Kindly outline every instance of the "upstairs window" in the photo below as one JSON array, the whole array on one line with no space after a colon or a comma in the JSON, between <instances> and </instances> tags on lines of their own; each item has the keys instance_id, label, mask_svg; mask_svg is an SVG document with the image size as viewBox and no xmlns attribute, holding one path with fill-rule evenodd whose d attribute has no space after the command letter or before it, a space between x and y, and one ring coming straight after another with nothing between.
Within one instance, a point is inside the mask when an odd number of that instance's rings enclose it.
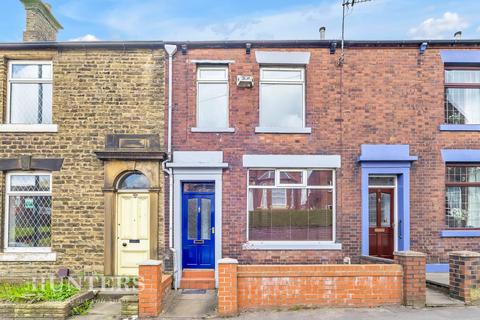
<instances>
[{"instance_id":1,"label":"upstairs window","mask_svg":"<svg viewBox=\"0 0 480 320\"><path fill-rule=\"evenodd\" d=\"M6 193L6 233L6 243L5 247L7 251L38 251L44 249L48 250L51 245L51 223L52 205L51 182L51 174L38 172L28 173L21 172L7 174Z\"/></svg>"},{"instance_id":2,"label":"upstairs window","mask_svg":"<svg viewBox=\"0 0 480 320\"><path fill-rule=\"evenodd\" d=\"M52 66L51 62L39 61L12 61L9 63L8 80L8 94L7 123L16 124L52 124Z\"/></svg>"},{"instance_id":3,"label":"upstairs window","mask_svg":"<svg viewBox=\"0 0 480 320\"><path fill-rule=\"evenodd\" d=\"M305 92L304 68L269 68L263 67L260 72L260 127L273 128L291 128L293 129L304 128L305 124Z\"/></svg>"},{"instance_id":4,"label":"upstairs window","mask_svg":"<svg viewBox=\"0 0 480 320\"><path fill-rule=\"evenodd\" d=\"M228 127L228 99L229 95L228 82L228 67L218 66L220 67L209 66L211 67L199 67L197 71L197 127L207 129L223 129Z\"/></svg>"},{"instance_id":5,"label":"upstairs window","mask_svg":"<svg viewBox=\"0 0 480 320\"><path fill-rule=\"evenodd\" d=\"M447 67L445 71L445 122L448 124L480 124L480 68L473 68Z\"/></svg>"},{"instance_id":6,"label":"upstairs window","mask_svg":"<svg viewBox=\"0 0 480 320\"><path fill-rule=\"evenodd\" d=\"M446 223L447 227L464 229L475 228L480 228L480 166L476 165L449 165L446 169Z\"/></svg>"}]
</instances>

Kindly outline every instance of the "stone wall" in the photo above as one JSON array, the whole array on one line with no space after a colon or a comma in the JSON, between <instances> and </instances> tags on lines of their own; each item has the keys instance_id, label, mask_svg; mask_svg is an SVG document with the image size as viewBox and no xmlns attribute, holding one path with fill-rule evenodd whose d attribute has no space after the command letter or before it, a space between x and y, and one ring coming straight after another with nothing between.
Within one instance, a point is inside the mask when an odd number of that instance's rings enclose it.
<instances>
[{"instance_id":1,"label":"stone wall","mask_svg":"<svg viewBox=\"0 0 480 320\"><path fill-rule=\"evenodd\" d=\"M104 197L102 190L104 183L104 164L95 157L94 151L105 148L105 134L155 134L159 136L161 146L163 146L164 98L164 49L105 49L84 48L74 49L15 51L0 51L0 99L2 123L7 105L6 98L8 61L18 59L41 60L53 60L53 123L59 126L58 133L0 133L0 158L14 158L26 154L38 158L64 158L63 166L60 171L53 172L52 250L57 254L56 262L0 262L0 278L54 272L61 267L71 268L76 273L104 273ZM5 174L0 174L0 195L1 239L4 240L5 196ZM158 209L159 239L159 255L163 254L164 243L163 226L163 205ZM163 181L163 175L160 171L159 181ZM163 183L159 183L161 187L163 193Z\"/></svg>"}]
</instances>

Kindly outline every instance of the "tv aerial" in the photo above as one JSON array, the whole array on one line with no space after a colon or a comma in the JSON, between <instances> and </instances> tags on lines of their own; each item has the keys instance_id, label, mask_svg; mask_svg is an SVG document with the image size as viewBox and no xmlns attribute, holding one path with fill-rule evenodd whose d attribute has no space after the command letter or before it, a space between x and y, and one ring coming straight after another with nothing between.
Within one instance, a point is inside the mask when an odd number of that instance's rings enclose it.
<instances>
[{"instance_id":1,"label":"tv aerial","mask_svg":"<svg viewBox=\"0 0 480 320\"><path fill-rule=\"evenodd\" d=\"M352 8L356 4L358 4L373 1L371 0L342 0L342 20L341 49L341 53L339 63L339 65L343 65L344 61L344 52L345 32L345 19L347 15L348 10Z\"/></svg>"}]
</instances>

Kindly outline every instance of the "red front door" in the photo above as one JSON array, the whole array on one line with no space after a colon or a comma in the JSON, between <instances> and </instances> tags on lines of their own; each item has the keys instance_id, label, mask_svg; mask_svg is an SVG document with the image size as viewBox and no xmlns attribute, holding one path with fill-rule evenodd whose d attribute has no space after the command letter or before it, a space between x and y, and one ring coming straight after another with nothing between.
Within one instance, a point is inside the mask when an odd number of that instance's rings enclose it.
<instances>
[{"instance_id":1,"label":"red front door","mask_svg":"<svg viewBox=\"0 0 480 320\"><path fill-rule=\"evenodd\" d=\"M394 244L394 189L382 188L369 188L369 255L374 256L391 259L393 258Z\"/></svg>"}]
</instances>

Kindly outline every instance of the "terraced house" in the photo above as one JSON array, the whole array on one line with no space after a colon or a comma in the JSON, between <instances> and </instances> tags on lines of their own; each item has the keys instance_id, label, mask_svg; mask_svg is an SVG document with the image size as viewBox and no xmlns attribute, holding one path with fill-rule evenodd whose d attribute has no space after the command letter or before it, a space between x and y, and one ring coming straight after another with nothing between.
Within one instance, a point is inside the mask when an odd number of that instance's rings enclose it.
<instances>
[{"instance_id":1,"label":"terraced house","mask_svg":"<svg viewBox=\"0 0 480 320\"><path fill-rule=\"evenodd\" d=\"M456 250L479 250L480 204L480 42L457 40L439 41L346 41L343 56L338 41L259 41L195 42L179 43L173 61L173 143L173 161L167 165L173 172L173 245L176 251L177 284L183 287L213 285L213 275L191 269L214 269L220 257L236 258L242 264L304 264L358 262L366 257L378 261L393 259L393 251L412 250L427 253L427 271L448 271L448 252Z\"/></svg>"},{"instance_id":2,"label":"terraced house","mask_svg":"<svg viewBox=\"0 0 480 320\"><path fill-rule=\"evenodd\" d=\"M61 27L50 11L50 7L39 1L24 0L27 22L23 43L0 44L0 102L1 108L0 145L2 245L0 251L0 277L30 276L34 274L54 274L61 268L67 268L76 274L136 274L138 260L163 257L163 174L161 169L164 122L164 44L128 43L56 43L56 33Z\"/></svg>"}]
</instances>

